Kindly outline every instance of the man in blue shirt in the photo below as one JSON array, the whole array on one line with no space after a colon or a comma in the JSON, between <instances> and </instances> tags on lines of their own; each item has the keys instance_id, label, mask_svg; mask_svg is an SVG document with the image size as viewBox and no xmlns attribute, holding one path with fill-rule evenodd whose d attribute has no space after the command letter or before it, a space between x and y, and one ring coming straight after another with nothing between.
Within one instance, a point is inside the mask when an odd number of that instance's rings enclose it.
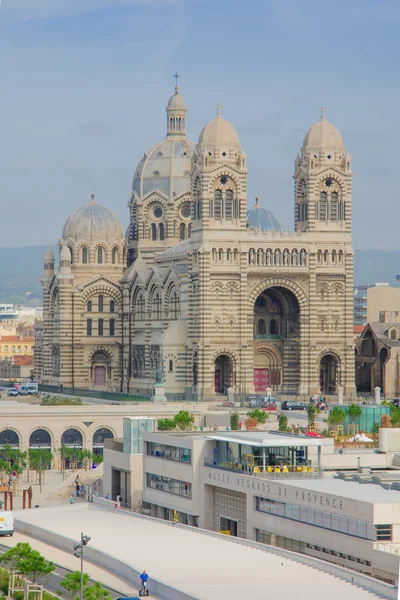
<instances>
[{"instance_id":1,"label":"man in blue shirt","mask_svg":"<svg viewBox=\"0 0 400 600\"><path fill-rule=\"evenodd\" d=\"M140 576L141 583L142 589L147 590L148 577L149 577L145 570Z\"/></svg>"}]
</instances>

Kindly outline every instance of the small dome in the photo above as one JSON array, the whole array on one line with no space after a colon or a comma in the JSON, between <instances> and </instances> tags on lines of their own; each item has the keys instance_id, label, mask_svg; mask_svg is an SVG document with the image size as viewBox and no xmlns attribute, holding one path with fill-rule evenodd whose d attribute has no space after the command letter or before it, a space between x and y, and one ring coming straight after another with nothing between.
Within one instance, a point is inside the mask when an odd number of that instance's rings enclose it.
<instances>
[{"instance_id":1,"label":"small dome","mask_svg":"<svg viewBox=\"0 0 400 600\"><path fill-rule=\"evenodd\" d=\"M256 199L256 203L253 208L247 211L247 219L246 224L247 228L256 230L257 231L265 231L282 232L286 231L285 227L281 219L268 210L263 208L259 203L258 197Z\"/></svg>"},{"instance_id":2,"label":"small dome","mask_svg":"<svg viewBox=\"0 0 400 600\"><path fill-rule=\"evenodd\" d=\"M179 93L178 87L176 85L174 95L170 98L168 102L167 109L172 109L187 110L186 107L185 103L183 98Z\"/></svg>"},{"instance_id":3,"label":"small dome","mask_svg":"<svg viewBox=\"0 0 400 600\"><path fill-rule=\"evenodd\" d=\"M235 144L240 146L239 137L235 128L230 122L218 115L217 115L203 128L200 134L198 144L213 145L220 147L229 144Z\"/></svg>"},{"instance_id":4,"label":"small dome","mask_svg":"<svg viewBox=\"0 0 400 600\"><path fill-rule=\"evenodd\" d=\"M51 248L49 247L48 247L45 253L44 257L44 261L47 262L54 262L55 259L54 254Z\"/></svg>"},{"instance_id":5,"label":"small dome","mask_svg":"<svg viewBox=\"0 0 400 600\"><path fill-rule=\"evenodd\" d=\"M63 243L62 247L61 248L59 258L60 258L60 262L65 261L71 261L71 252L69 248L66 243Z\"/></svg>"},{"instance_id":6,"label":"small dome","mask_svg":"<svg viewBox=\"0 0 400 600\"><path fill-rule=\"evenodd\" d=\"M99 241L110 242L124 239L122 227L118 218L110 209L96 203L92 197L92 201L73 212L67 220L64 226L62 236L65 239L73 239L74 241L87 240L91 242Z\"/></svg>"},{"instance_id":7,"label":"small dome","mask_svg":"<svg viewBox=\"0 0 400 600\"><path fill-rule=\"evenodd\" d=\"M325 119L321 119L308 130L303 142L303 146L306 146L318 148L328 148L340 146L343 146L343 140L341 134L335 126Z\"/></svg>"}]
</instances>

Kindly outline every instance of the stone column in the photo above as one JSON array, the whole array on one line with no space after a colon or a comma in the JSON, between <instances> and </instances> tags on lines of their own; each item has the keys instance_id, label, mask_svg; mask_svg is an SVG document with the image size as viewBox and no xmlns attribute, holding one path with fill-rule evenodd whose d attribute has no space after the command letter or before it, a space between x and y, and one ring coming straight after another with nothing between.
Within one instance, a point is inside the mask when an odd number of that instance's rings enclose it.
<instances>
[{"instance_id":1,"label":"stone column","mask_svg":"<svg viewBox=\"0 0 400 600\"><path fill-rule=\"evenodd\" d=\"M374 395L375 403L378 405L382 404L381 403L381 388L378 386L377 385L374 389Z\"/></svg>"}]
</instances>

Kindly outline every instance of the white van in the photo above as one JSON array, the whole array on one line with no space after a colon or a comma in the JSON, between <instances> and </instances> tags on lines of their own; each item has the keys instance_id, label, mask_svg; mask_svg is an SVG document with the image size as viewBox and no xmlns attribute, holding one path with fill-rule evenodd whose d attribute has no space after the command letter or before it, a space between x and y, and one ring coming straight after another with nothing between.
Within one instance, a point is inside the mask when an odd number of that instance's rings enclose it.
<instances>
[{"instance_id":1,"label":"white van","mask_svg":"<svg viewBox=\"0 0 400 600\"><path fill-rule=\"evenodd\" d=\"M10 511L0 511L0 536L8 535L9 536L13 536L14 532L14 522L13 513Z\"/></svg>"}]
</instances>

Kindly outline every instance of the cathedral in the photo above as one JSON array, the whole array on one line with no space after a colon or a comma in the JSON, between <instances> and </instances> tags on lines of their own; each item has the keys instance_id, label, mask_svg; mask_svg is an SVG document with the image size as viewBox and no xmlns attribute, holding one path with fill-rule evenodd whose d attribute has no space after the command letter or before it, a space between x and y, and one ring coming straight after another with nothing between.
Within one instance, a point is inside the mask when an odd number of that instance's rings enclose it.
<instances>
[{"instance_id":1,"label":"cathedral","mask_svg":"<svg viewBox=\"0 0 400 600\"><path fill-rule=\"evenodd\" d=\"M281 221L256 200L248 207L247 190L248 164L235 127L218 113L201 130L197 144L186 138L187 108L177 86L166 107L167 137L144 153L134 172L132 190L128 203L130 220L126 235L114 213L93 199L67 218L59 244L59 264L56 270L54 253L49 249L45 254L42 281L44 300L44 320L35 345L35 375L43 384L151 395L157 368L162 370L167 398L173 399L203 400L233 389L238 393L263 393L269 387L277 393L336 394L340 385L346 397L355 394L353 326L353 252L351 236L352 187L352 164L339 130L326 119L322 108L321 119L308 130L294 164L294 231L287 231Z\"/></svg>"}]
</instances>

